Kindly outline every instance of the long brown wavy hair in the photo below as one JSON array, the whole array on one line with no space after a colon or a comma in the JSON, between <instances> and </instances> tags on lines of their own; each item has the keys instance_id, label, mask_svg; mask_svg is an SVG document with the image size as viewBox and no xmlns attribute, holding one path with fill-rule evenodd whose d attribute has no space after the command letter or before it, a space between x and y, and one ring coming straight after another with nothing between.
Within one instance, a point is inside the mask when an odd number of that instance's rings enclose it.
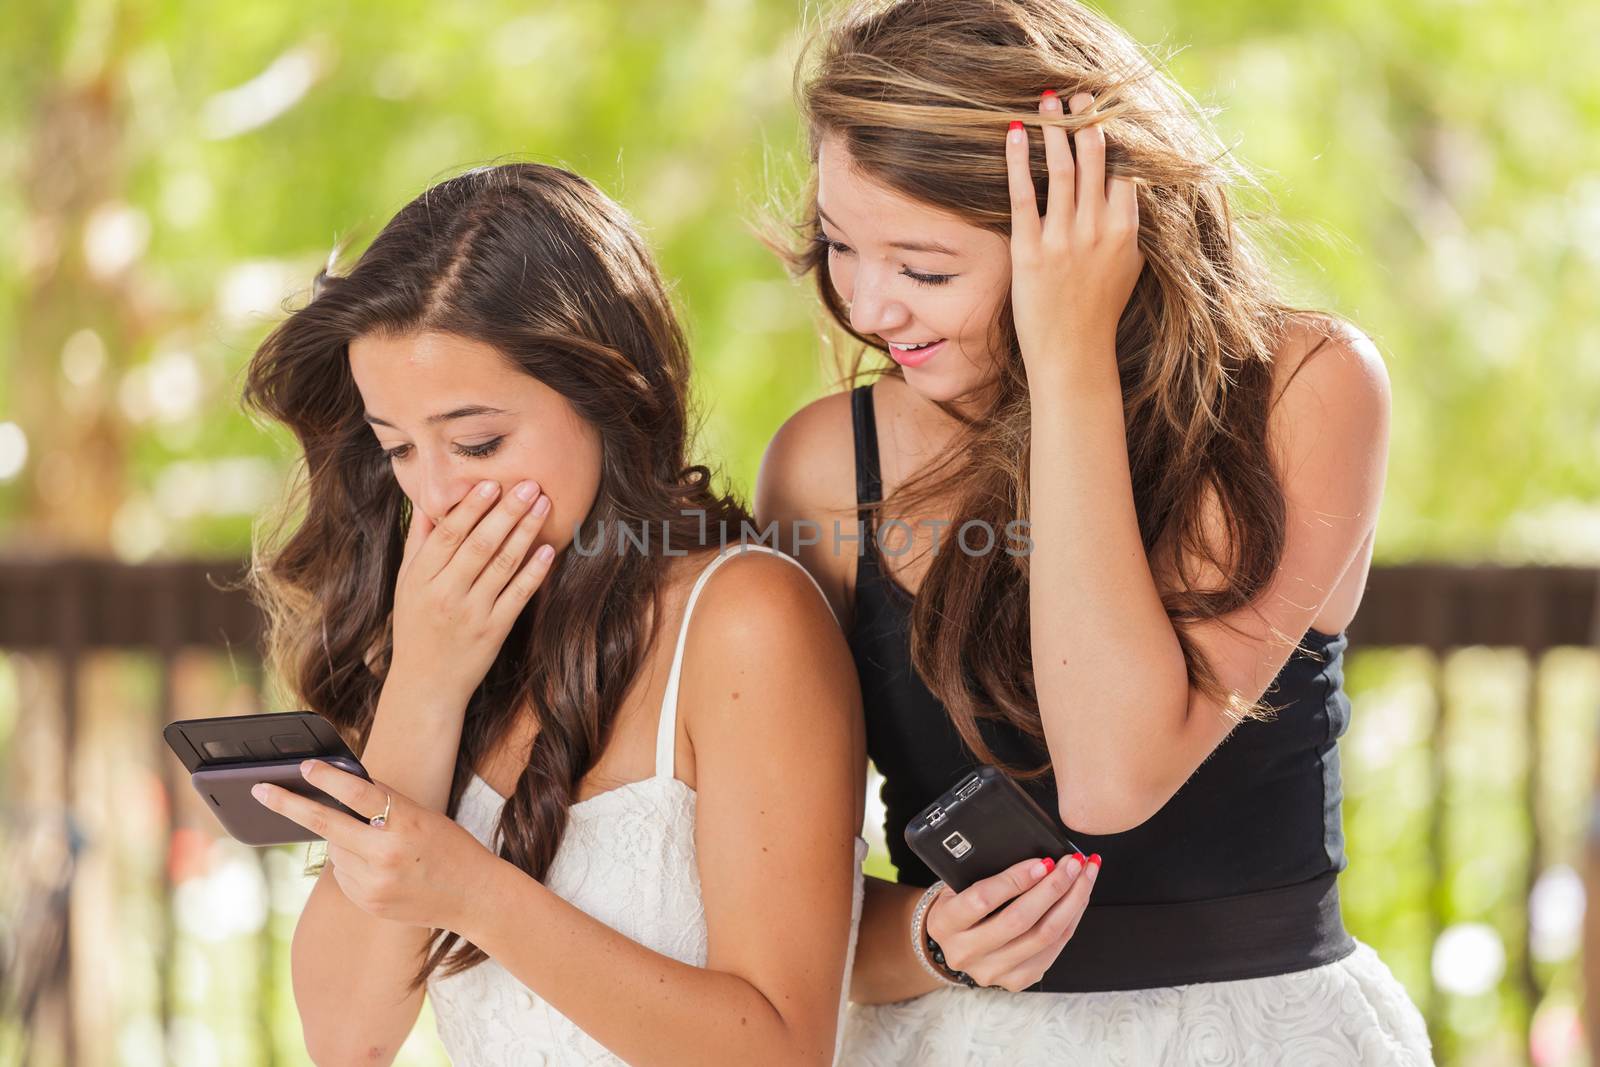
<instances>
[{"instance_id":1,"label":"long brown wavy hair","mask_svg":"<svg viewBox=\"0 0 1600 1067\"><path fill-rule=\"evenodd\" d=\"M1217 618L1251 603L1269 582L1283 554L1285 501L1267 446L1273 355L1294 322L1304 323L1326 340L1336 323L1282 303L1264 257L1229 203L1229 187L1259 187L1216 136L1196 104L1122 30L1073 0L875 0L847 5L808 39L795 71L796 95L808 131L812 166L797 222L766 226L769 241L797 276L811 273L831 322L859 343L847 380L859 380L868 351L888 352L882 339L857 333L832 282L816 204L818 146L826 136L840 139L857 171L900 193L1009 238L1011 216L1002 139L1012 119L1038 126L1040 93L1053 87L1063 101L1084 90L1096 96L1097 115L1059 119L1069 131L1093 121L1104 125L1107 172L1135 180L1145 267L1117 327L1116 342L1133 488L1144 548L1155 565L1163 554L1184 584L1162 597L1184 653L1191 683L1239 719L1268 717L1275 709L1227 691L1186 633L1186 625ZM935 552L912 608L912 661L975 755L1025 780L1049 773L1049 764L1020 769L1000 762L978 733L979 718L1000 719L1044 742L1032 671L1026 554ZM903 513L940 496L959 522L981 520L997 531L1028 515L1030 403L1008 300L993 328L999 376L982 390L978 415L939 404L962 427L946 450L877 506ZM1211 544L1201 523L1208 490L1220 506L1227 543ZM1042 211L1049 177L1036 140L1031 167ZM1199 559L1223 575L1219 585L1203 589L1192 579ZM904 377L897 366L874 372Z\"/></svg>"},{"instance_id":2,"label":"long brown wavy hair","mask_svg":"<svg viewBox=\"0 0 1600 1067\"><path fill-rule=\"evenodd\" d=\"M660 276L624 210L583 179L553 166L515 163L472 170L434 185L398 212L345 275L320 274L314 296L266 337L249 363L242 403L291 429L304 452L272 538L302 514L279 548L257 537L247 584L268 616L268 663L299 702L333 722L358 753L364 748L392 654L391 611L411 507L363 416L363 403L348 366L347 347L357 336L441 331L489 344L522 371L560 393L598 432L603 457L597 497L578 534L585 544L601 544L602 531L647 521L674 553L714 547L723 522L741 531L751 518L741 504L712 488L709 468L688 462L690 353ZM566 552L515 624L467 707L447 810L454 814L473 768L505 737L523 709L534 709L539 723L531 756L500 816L501 856L542 880L558 849L579 784L607 745L621 702L660 626L660 612L644 609L660 602L667 562L664 552ZM486 954L467 942L447 961L458 935L439 929L429 943L411 987L417 989L442 962L446 976L477 964Z\"/></svg>"}]
</instances>

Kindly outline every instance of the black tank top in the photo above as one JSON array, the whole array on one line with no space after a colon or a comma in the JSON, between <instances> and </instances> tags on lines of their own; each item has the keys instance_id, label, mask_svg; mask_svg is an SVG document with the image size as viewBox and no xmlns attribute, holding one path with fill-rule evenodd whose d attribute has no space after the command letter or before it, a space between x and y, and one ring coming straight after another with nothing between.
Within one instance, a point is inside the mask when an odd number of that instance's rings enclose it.
<instances>
[{"instance_id":1,"label":"black tank top","mask_svg":"<svg viewBox=\"0 0 1600 1067\"><path fill-rule=\"evenodd\" d=\"M1133 830L1104 837L1062 829L1086 854L1098 852L1104 861L1091 901L1075 934L1045 977L1028 991L1069 992L1147 988L1283 974L1335 961L1356 947L1341 921L1335 876L1345 865L1340 814L1342 794L1336 740L1347 728L1350 706L1341 683L1345 634L1329 635L1310 629L1263 698L1280 710L1275 718L1241 723L1157 814ZM906 846L902 830L915 815L978 764L940 704L911 666L909 612L913 596L883 571L872 513L862 507L853 620L848 637L861 680L869 757L882 775L888 849L902 885L930 886L936 877ZM871 385L852 391L858 505L881 500L882 488ZM1036 767L1049 757L1044 747L1008 724L981 719L980 732L997 757L1015 766ZM1048 775L1021 785L1054 818L1059 808L1054 778Z\"/></svg>"}]
</instances>

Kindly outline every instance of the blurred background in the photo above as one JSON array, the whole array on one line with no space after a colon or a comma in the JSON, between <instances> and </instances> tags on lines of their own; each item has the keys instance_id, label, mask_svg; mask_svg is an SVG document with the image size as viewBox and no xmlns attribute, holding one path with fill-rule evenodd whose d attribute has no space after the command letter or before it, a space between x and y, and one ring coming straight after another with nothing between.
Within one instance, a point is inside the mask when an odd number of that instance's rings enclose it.
<instances>
[{"instance_id":1,"label":"blurred background","mask_svg":"<svg viewBox=\"0 0 1600 1067\"><path fill-rule=\"evenodd\" d=\"M796 0L436 4L393 0L306 5L176 0L13 0L0 7L0 952L0 1064L307 1064L288 980L288 940L309 885L302 848L251 850L221 836L159 737L169 719L292 708L261 670L252 605L214 587L237 576L255 519L277 498L293 455L287 436L239 414L239 374L255 343L298 300L336 240L360 250L397 208L437 177L506 156L559 163L587 176L633 211L657 252L693 338L706 421L700 449L747 495L765 442L789 412L835 386L834 357L818 345L810 289L790 284L747 226L769 200L785 204L804 163L789 84L800 35L818 11ZM1600 716L1595 604L1600 568L1600 163L1600 6L1586 0L1327 0L1323 3L1132 0L1104 3L1208 109L1271 196L1246 203L1278 220L1268 232L1292 296L1352 318L1387 356L1394 401L1392 451L1374 573L1347 659L1355 722L1343 747L1350 868L1343 880L1346 924L1380 951L1428 1017L1440 1064L1587 1064L1581 1001L1584 848ZM399 1062L445 1063L426 1009Z\"/></svg>"}]
</instances>

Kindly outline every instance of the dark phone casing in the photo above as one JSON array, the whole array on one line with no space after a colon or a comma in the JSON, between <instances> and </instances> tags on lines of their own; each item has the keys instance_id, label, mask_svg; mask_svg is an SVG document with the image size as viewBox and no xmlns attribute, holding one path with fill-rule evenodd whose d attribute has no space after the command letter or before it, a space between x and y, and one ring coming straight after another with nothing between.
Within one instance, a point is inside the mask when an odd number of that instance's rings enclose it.
<instances>
[{"instance_id":1,"label":"dark phone casing","mask_svg":"<svg viewBox=\"0 0 1600 1067\"><path fill-rule=\"evenodd\" d=\"M991 766L983 766L963 778L907 823L903 838L914 853L947 885L959 892L1026 859L1048 857L1059 862L1062 857L1080 851L1037 803L1004 773Z\"/></svg>"},{"instance_id":2,"label":"dark phone casing","mask_svg":"<svg viewBox=\"0 0 1600 1067\"><path fill-rule=\"evenodd\" d=\"M232 837L251 846L319 840L315 834L260 804L249 791L256 782L269 782L364 820L372 813L357 813L305 780L298 769L301 760L316 757L370 781L370 777L331 723L313 711L295 711L172 721L163 730L164 739L190 773L193 786Z\"/></svg>"},{"instance_id":3,"label":"dark phone casing","mask_svg":"<svg viewBox=\"0 0 1600 1067\"><path fill-rule=\"evenodd\" d=\"M203 768L232 763L254 762L258 763L313 757L343 756L355 762L357 758L331 723L313 711L291 711L173 721L163 729L164 739L191 774Z\"/></svg>"},{"instance_id":4,"label":"dark phone casing","mask_svg":"<svg viewBox=\"0 0 1600 1067\"><path fill-rule=\"evenodd\" d=\"M250 792L257 782L269 782L299 795L312 799L365 822L369 813L358 813L306 781L300 771L300 758L261 763L232 763L200 769L190 776L193 785L231 836L243 843L257 846L321 840L318 835L261 804ZM317 757L358 777L370 780L358 761L341 756Z\"/></svg>"}]
</instances>

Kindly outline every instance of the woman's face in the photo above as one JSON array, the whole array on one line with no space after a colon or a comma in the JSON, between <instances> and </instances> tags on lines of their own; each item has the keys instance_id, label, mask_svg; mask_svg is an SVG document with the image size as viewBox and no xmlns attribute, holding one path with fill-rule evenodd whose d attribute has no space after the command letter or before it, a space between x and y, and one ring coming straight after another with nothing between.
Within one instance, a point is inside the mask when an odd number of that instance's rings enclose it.
<instances>
[{"instance_id":1,"label":"woman's face","mask_svg":"<svg viewBox=\"0 0 1600 1067\"><path fill-rule=\"evenodd\" d=\"M855 170L843 140L831 135L819 142L817 200L833 285L848 308L852 327L863 335L890 343L890 355L902 366L907 384L929 400L950 401L970 394L993 379L998 371L991 335L1008 292L1011 273L1009 243L1004 236L968 223L945 211L907 197ZM895 345L935 343L921 351L903 351Z\"/></svg>"},{"instance_id":2,"label":"woman's face","mask_svg":"<svg viewBox=\"0 0 1600 1067\"><path fill-rule=\"evenodd\" d=\"M537 545L548 543L559 552L571 542L574 529L588 514L598 490L601 462L599 434L562 395L523 371L489 345L448 333L426 332L397 337L370 335L357 338L348 345L350 368L364 403L366 417L404 494L436 524L479 482L490 479L501 485L500 501L523 479L533 480L551 500L552 510L525 560Z\"/></svg>"}]
</instances>

